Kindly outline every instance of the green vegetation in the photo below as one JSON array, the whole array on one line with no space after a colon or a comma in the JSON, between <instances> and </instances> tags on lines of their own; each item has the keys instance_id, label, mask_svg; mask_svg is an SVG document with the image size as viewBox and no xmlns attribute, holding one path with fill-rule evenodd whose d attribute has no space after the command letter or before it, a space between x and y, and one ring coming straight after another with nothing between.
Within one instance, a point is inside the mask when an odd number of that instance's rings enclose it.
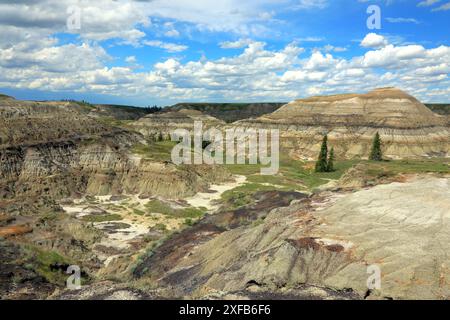
<instances>
[{"instance_id":1,"label":"green vegetation","mask_svg":"<svg viewBox=\"0 0 450 320\"><path fill-rule=\"evenodd\" d=\"M315 172L313 162L307 162L295 160L285 156L280 159L280 169L278 174L265 176L259 174L261 165L226 165L227 169L234 174L239 174L247 176L247 183L231 190L225 192L222 196L220 203L224 204L231 209L235 209L249 204L254 202L254 194L259 191L279 190L284 191L310 191L330 181L339 179L346 171L356 164L361 163L367 165L367 174L374 177L389 176L394 176L398 174L419 173L450 173L449 159L441 158L437 158L417 160L397 160L378 162L363 160L342 160L333 162L334 172Z\"/></svg>"},{"instance_id":2,"label":"green vegetation","mask_svg":"<svg viewBox=\"0 0 450 320\"><path fill-rule=\"evenodd\" d=\"M288 191L297 190L310 190L328 182L331 179L339 179L343 173L361 160L345 160L332 163L335 171L331 172L315 172L314 167L314 163L305 161L295 160L281 152L280 167L278 174L274 175L260 175L260 170L263 165L225 165L227 169L233 174L242 175L247 176L247 181L251 183L260 185L258 189L269 188L271 191L275 189ZM254 189L256 186L249 186L249 189Z\"/></svg>"},{"instance_id":3,"label":"green vegetation","mask_svg":"<svg viewBox=\"0 0 450 320\"><path fill-rule=\"evenodd\" d=\"M450 104L426 104L427 107L434 112L441 115L450 115Z\"/></svg>"},{"instance_id":4,"label":"green vegetation","mask_svg":"<svg viewBox=\"0 0 450 320\"><path fill-rule=\"evenodd\" d=\"M334 170L334 148L332 147L329 154L327 162L327 172L333 172Z\"/></svg>"},{"instance_id":5,"label":"green vegetation","mask_svg":"<svg viewBox=\"0 0 450 320\"><path fill-rule=\"evenodd\" d=\"M101 222L114 221L118 221L123 220L123 217L121 215L117 214L102 214L100 215L90 215L84 216L83 215L82 220L89 222Z\"/></svg>"},{"instance_id":6,"label":"green vegetation","mask_svg":"<svg viewBox=\"0 0 450 320\"><path fill-rule=\"evenodd\" d=\"M276 189L279 189L272 186L267 186L257 183L246 183L246 184L225 192L223 194L220 202L226 204L227 208L231 209L235 209L249 204L254 202L253 196L256 192L263 191L268 191Z\"/></svg>"},{"instance_id":7,"label":"green vegetation","mask_svg":"<svg viewBox=\"0 0 450 320\"><path fill-rule=\"evenodd\" d=\"M92 104L84 100L80 101L75 100L71 99L64 99L61 101L65 101L73 103L78 105L82 107L87 113L96 107Z\"/></svg>"},{"instance_id":8,"label":"green vegetation","mask_svg":"<svg viewBox=\"0 0 450 320\"><path fill-rule=\"evenodd\" d=\"M166 225L162 223L160 223L156 224L153 228L156 230L162 231L165 232L167 231L167 229Z\"/></svg>"},{"instance_id":9,"label":"green vegetation","mask_svg":"<svg viewBox=\"0 0 450 320\"><path fill-rule=\"evenodd\" d=\"M158 248L164 243L172 237L173 233L169 233L163 237L155 241L151 241L147 247L145 249L143 253L138 256L135 263L131 268L131 272L134 273L148 258L152 257L156 250ZM165 224L159 223L152 228L160 231L167 232L167 228ZM149 270L145 267L142 272L145 273Z\"/></svg>"},{"instance_id":10,"label":"green vegetation","mask_svg":"<svg viewBox=\"0 0 450 320\"><path fill-rule=\"evenodd\" d=\"M315 165L315 172L318 173L329 172L333 172L334 170L334 148L332 148L328 156L328 154L327 135L325 135L322 142L321 149L318 159Z\"/></svg>"},{"instance_id":11,"label":"green vegetation","mask_svg":"<svg viewBox=\"0 0 450 320\"><path fill-rule=\"evenodd\" d=\"M44 278L49 282L57 285L64 286L66 282L68 276L65 272L68 266L74 264L72 260L68 258L63 256L55 251L44 250L34 245L25 245L24 248L26 255L24 258L23 264L28 268L35 271L38 274Z\"/></svg>"},{"instance_id":12,"label":"green vegetation","mask_svg":"<svg viewBox=\"0 0 450 320\"><path fill-rule=\"evenodd\" d=\"M200 218L204 215L204 211L200 209L191 207L188 208L178 209L173 208L169 205L159 200L154 199L148 202L145 206L149 213L158 213L166 215L171 217L178 218L186 218L195 219Z\"/></svg>"},{"instance_id":13,"label":"green vegetation","mask_svg":"<svg viewBox=\"0 0 450 320\"><path fill-rule=\"evenodd\" d=\"M382 161L381 141L379 133L377 132L373 140L372 147L369 159L373 161Z\"/></svg>"},{"instance_id":14,"label":"green vegetation","mask_svg":"<svg viewBox=\"0 0 450 320\"><path fill-rule=\"evenodd\" d=\"M142 216L145 215L145 212L141 210L137 209L133 209L133 214L140 215Z\"/></svg>"},{"instance_id":15,"label":"green vegetation","mask_svg":"<svg viewBox=\"0 0 450 320\"><path fill-rule=\"evenodd\" d=\"M205 111L217 111L215 112L224 111L240 111L244 110L254 103L180 103L173 106L181 110L186 108L190 109L204 112ZM286 103L274 103L270 102L263 104L268 104L280 107Z\"/></svg>"},{"instance_id":16,"label":"green vegetation","mask_svg":"<svg viewBox=\"0 0 450 320\"><path fill-rule=\"evenodd\" d=\"M132 147L132 152L146 159L150 159L156 161L171 161L171 152L173 148L177 143L171 141L165 140L167 141L160 141L152 142L147 145L143 144L137 144Z\"/></svg>"},{"instance_id":17,"label":"green vegetation","mask_svg":"<svg viewBox=\"0 0 450 320\"><path fill-rule=\"evenodd\" d=\"M63 272L54 272L57 270L52 270L51 267L53 265L70 265L67 259L54 251L38 251L36 256L37 262L37 266L36 271L41 275L46 278L49 282L57 284L64 285L67 278L67 275Z\"/></svg>"},{"instance_id":18,"label":"green vegetation","mask_svg":"<svg viewBox=\"0 0 450 320\"><path fill-rule=\"evenodd\" d=\"M290 191L310 191L332 180L337 180L350 168L358 163L366 163L369 173L376 175L394 175L400 173L441 172L449 172L448 160L435 158L431 159L374 162L357 159L336 161L334 151L331 147L326 159L327 167L325 172L315 172L315 167L313 162L295 160L290 158L285 152L281 152L279 173L275 175L260 175L261 165L240 164L224 165L227 170L236 175L243 175L247 177L247 183L223 194L220 203L225 203L232 208L237 208L253 202L253 195L259 191L277 190ZM149 159L163 161L170 161L170 153L176 142L168 141L152 142L148 145L136 145L132 150L137 154ZM201 216L206 210L193 208L192 212L175 210L166 204L157 201L153 201L148 204L147 211L158 212L166 215L188 219L190 214L195 218Z\"/></svg>"},{"instance_id":19,"label":"green vegetation","mask_svg":"<svg viewBox=\"0 0 450 320\"><path fill-rule=\"evenodd\" d=\"M51 212L46 212L41 214L39 217L39 222L43 224L46 224L50 222L55 221L61 218L62 216L61 212L49 211Z\"/></svg>"},{"instance_id":20,"label":"green vegetation","mask_svg":"<svg viewBox=\"0 0 450 320\"><path fill-rule=\"evenodd\" d=\"M162 107L158 107L157 105L152 105L154 106L150 106L144 107L144 109L147 114L151 114L159 112L162 110Z\"/></svg>"},{"instance_id":21,"label":"green vegetation","mask_svg":"<svg viewBox=\"0 0 450 320\"><path fill-rule=\"evenodd\" d=\"M246 176L255 174L259 174L259 173L261 169L262 165L258 164L226 164L224 165L232 174L239 175L244 175Z\"/></svg>"},{"instance_id":22,"label":"green vegetation","mask_svg":"<svg viewBox=\"0 0 450 320\"><path fill-rule=\"evenodd\" d=\"M327 164L328 147L327 144L327 135L324 135L322 143L321 148L318 159L315 166L315 171L318 172L327 172L328 165Z\"/></svg>"},{"instance_id":23,"label":"green vegetation","mask_svg":"<svg viewBox=\"0 0 450 320\"><path fill-rule=\"evenodd\" d=\"M265 219L263 218L259 218L256 220L254 220L251 226L254 227L256 227L262 224L263 224Z\"/></svg>"},{"instance_id":24,"label":"green vegetation","mask_svg":"<svg viewBox=\"0 0 450 320\"><path fill-rule=\"evenodd\" d=\"M377 175L381 174L392 175L401 174L424 173L435 173L450 174L450 159L442 158L433 158L431 159L400 160L395 160L379 162L365 161L361 161L367 164L368 168L367 172L371 175Z\"/></svg>"},{"instance_id":25,"label":"green vegetation","mask_svg":"<svg viewBox=\"0 0 450 320\"><path fill-rule=\"evenodd\" d=\"M101 139L98 137L82 137L84 138L80 141L80 145L82 146L86 146L93 145L97 143L100 143Z\"/></svg>"}]
</instances>

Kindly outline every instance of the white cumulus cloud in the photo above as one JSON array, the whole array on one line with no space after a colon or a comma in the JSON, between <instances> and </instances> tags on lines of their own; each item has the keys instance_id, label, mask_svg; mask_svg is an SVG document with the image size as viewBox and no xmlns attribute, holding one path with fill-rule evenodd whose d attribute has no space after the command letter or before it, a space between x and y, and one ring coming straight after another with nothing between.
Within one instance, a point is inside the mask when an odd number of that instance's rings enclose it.
<instances>
[{"instance_id":1,"label":"white cumulus cloud","mask_svg":"<svg viewBox=\"0 0 450 320\"><path fill-rule=\"evenodd\" d=\"M365 38L361 41L360 45L363 47L370 48L378 48L386 46L389 42L384 37L375 33L370 33L365 36Z\"/></svg>"}]
</instances>

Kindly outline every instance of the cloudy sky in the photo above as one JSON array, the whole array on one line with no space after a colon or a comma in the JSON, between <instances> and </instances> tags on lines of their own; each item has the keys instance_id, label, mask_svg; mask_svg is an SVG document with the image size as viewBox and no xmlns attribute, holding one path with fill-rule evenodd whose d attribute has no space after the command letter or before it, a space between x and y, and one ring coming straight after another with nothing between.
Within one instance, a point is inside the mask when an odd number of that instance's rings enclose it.
<instances>
[{"instance_id":1,"label":"cloudy sky","mask_svg":"<svg viewBox=\"0 0 450 320\"><path fill-rule=\"evenodd\" d=\"M0 92L24 99L82 99L92 102L133 104L142 106L155 104L164 105L185 101L287 101L311 95L366 91L383 86L396 86L427 102L450 102L450 0L159 0L96 0L0 0ZM368 7L375 4L381 8L381 29L370 30L367 26Z\"/></svg>"}]
</instances>

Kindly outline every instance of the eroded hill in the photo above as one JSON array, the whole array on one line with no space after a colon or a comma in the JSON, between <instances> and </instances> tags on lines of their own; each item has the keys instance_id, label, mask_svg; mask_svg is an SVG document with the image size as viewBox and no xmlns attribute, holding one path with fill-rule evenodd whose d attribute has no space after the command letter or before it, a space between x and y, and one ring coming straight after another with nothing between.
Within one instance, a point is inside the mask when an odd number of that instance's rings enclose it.
<instances>
[{"instance_id":1,"label":"eroded hill","mask_svg":"<svg viewBox=\"0 0 450 320\"><path fill-rule=\"evenodd\" d=\"M406 94L385 89L368 95L311 98L286 105L274 113L252 120L234 124L281 128L283 133L281 143L291 152L282 152L279 172L272 176L260 176L260 165L189 166L172 164L170 158L173 142L167 140L169 131L178 128L191 129L195 120L203 120L205 127L227 128L225 122L196 110L180 110L146 115L138 120L111 107L105 112L86 103L20 101L7 97L0 97L0 160L0 281L0 297L7 299L27 298L82 299L226 298L279 299L448 298L448 211L449 158L432 157L445 154L440 148L448 144L448 129L434 113ZM386 161L378 163L344 159L354 154L364 157L365 149L359 146L369 143L374 129L381 130L386 154L403 144L405 158L413 149L421 156L416 160ZM306 150L315 157L323 132L329 133L332 144L345 141L332 173L314 173L314 163L291 158ZM381 291L367 290L367 265L378 264L384 274ZM75 291L66 287L68 265L80 265L83 288ZM356 115L351 125L344 122L350 115ZM326 115L315 123L309 123L322 113ZM373 108L383 109L380 117ZM419 153L430 149L437 152Z\"/></svg>"},{"instance_id":2,"label":"eroded hill","mask_svg":"<svg viewBox=\"0 0 450 320\"><path fill-rule=\"evenodd\" d=\"M273 128L282 130L282 146L288 150L294 158L313 159L317 157L323 135L328 134L329 142L334 148L339 157L350 158L367 158L369 154L372 140L376 133L379 133L383 142L384 156L392 159L443 156L447 156L450 149L450 131L446 117L434 113L413 97L402 91L394 88L381 88L365 94L349 94L329 96L321 96L293 101L270 114L255 119L236 122L237 126Z\"/></svg>"}]
</instances>

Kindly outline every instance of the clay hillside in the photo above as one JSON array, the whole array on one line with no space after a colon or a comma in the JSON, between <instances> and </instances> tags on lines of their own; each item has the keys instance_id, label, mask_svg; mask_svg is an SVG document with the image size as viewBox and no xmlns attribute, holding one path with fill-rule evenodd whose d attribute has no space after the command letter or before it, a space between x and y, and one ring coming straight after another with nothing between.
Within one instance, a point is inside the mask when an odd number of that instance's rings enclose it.
<instances>
[{"instance_id":1,"label":"clay hillside","mask_svg":"<svg viewBox=\"0 0 450 320\"><path fill-rule=\"evenodd\" d=\"M297 100L287 104L270 114L254 119L240 121L236 125L278 128L282 131L282 143L285 148L289 149L292 155L299 158L312 158L316 157L323 135L327 133L331 144L340 157L351 158L368 156L372 140L377 131L381 135L385 155L389 158L407 158L437 156L448 156L450 148L450 131L446 117L436 114L412 96L396 88L380 88L365 94L348 94L328 96L320 96Z\"/></svg>"},{"instance_id":2,"label":"clay hillside","mask_svg":"<svg viewBox=\"0 0 450 320\"><path fill-rule=\"evenodd\" d=\"M162 139L166 139L170 140L170 134L178 129L186 129L190 131L193 130L195 121L201 121L205 129L209 127L221 127L225 125L225 122L196 110L188 109L182 109L178 111L166 110L164 112L160 112L148 115L129 125L144 136L155 140Z\"/></svg>"}]
</instances>

